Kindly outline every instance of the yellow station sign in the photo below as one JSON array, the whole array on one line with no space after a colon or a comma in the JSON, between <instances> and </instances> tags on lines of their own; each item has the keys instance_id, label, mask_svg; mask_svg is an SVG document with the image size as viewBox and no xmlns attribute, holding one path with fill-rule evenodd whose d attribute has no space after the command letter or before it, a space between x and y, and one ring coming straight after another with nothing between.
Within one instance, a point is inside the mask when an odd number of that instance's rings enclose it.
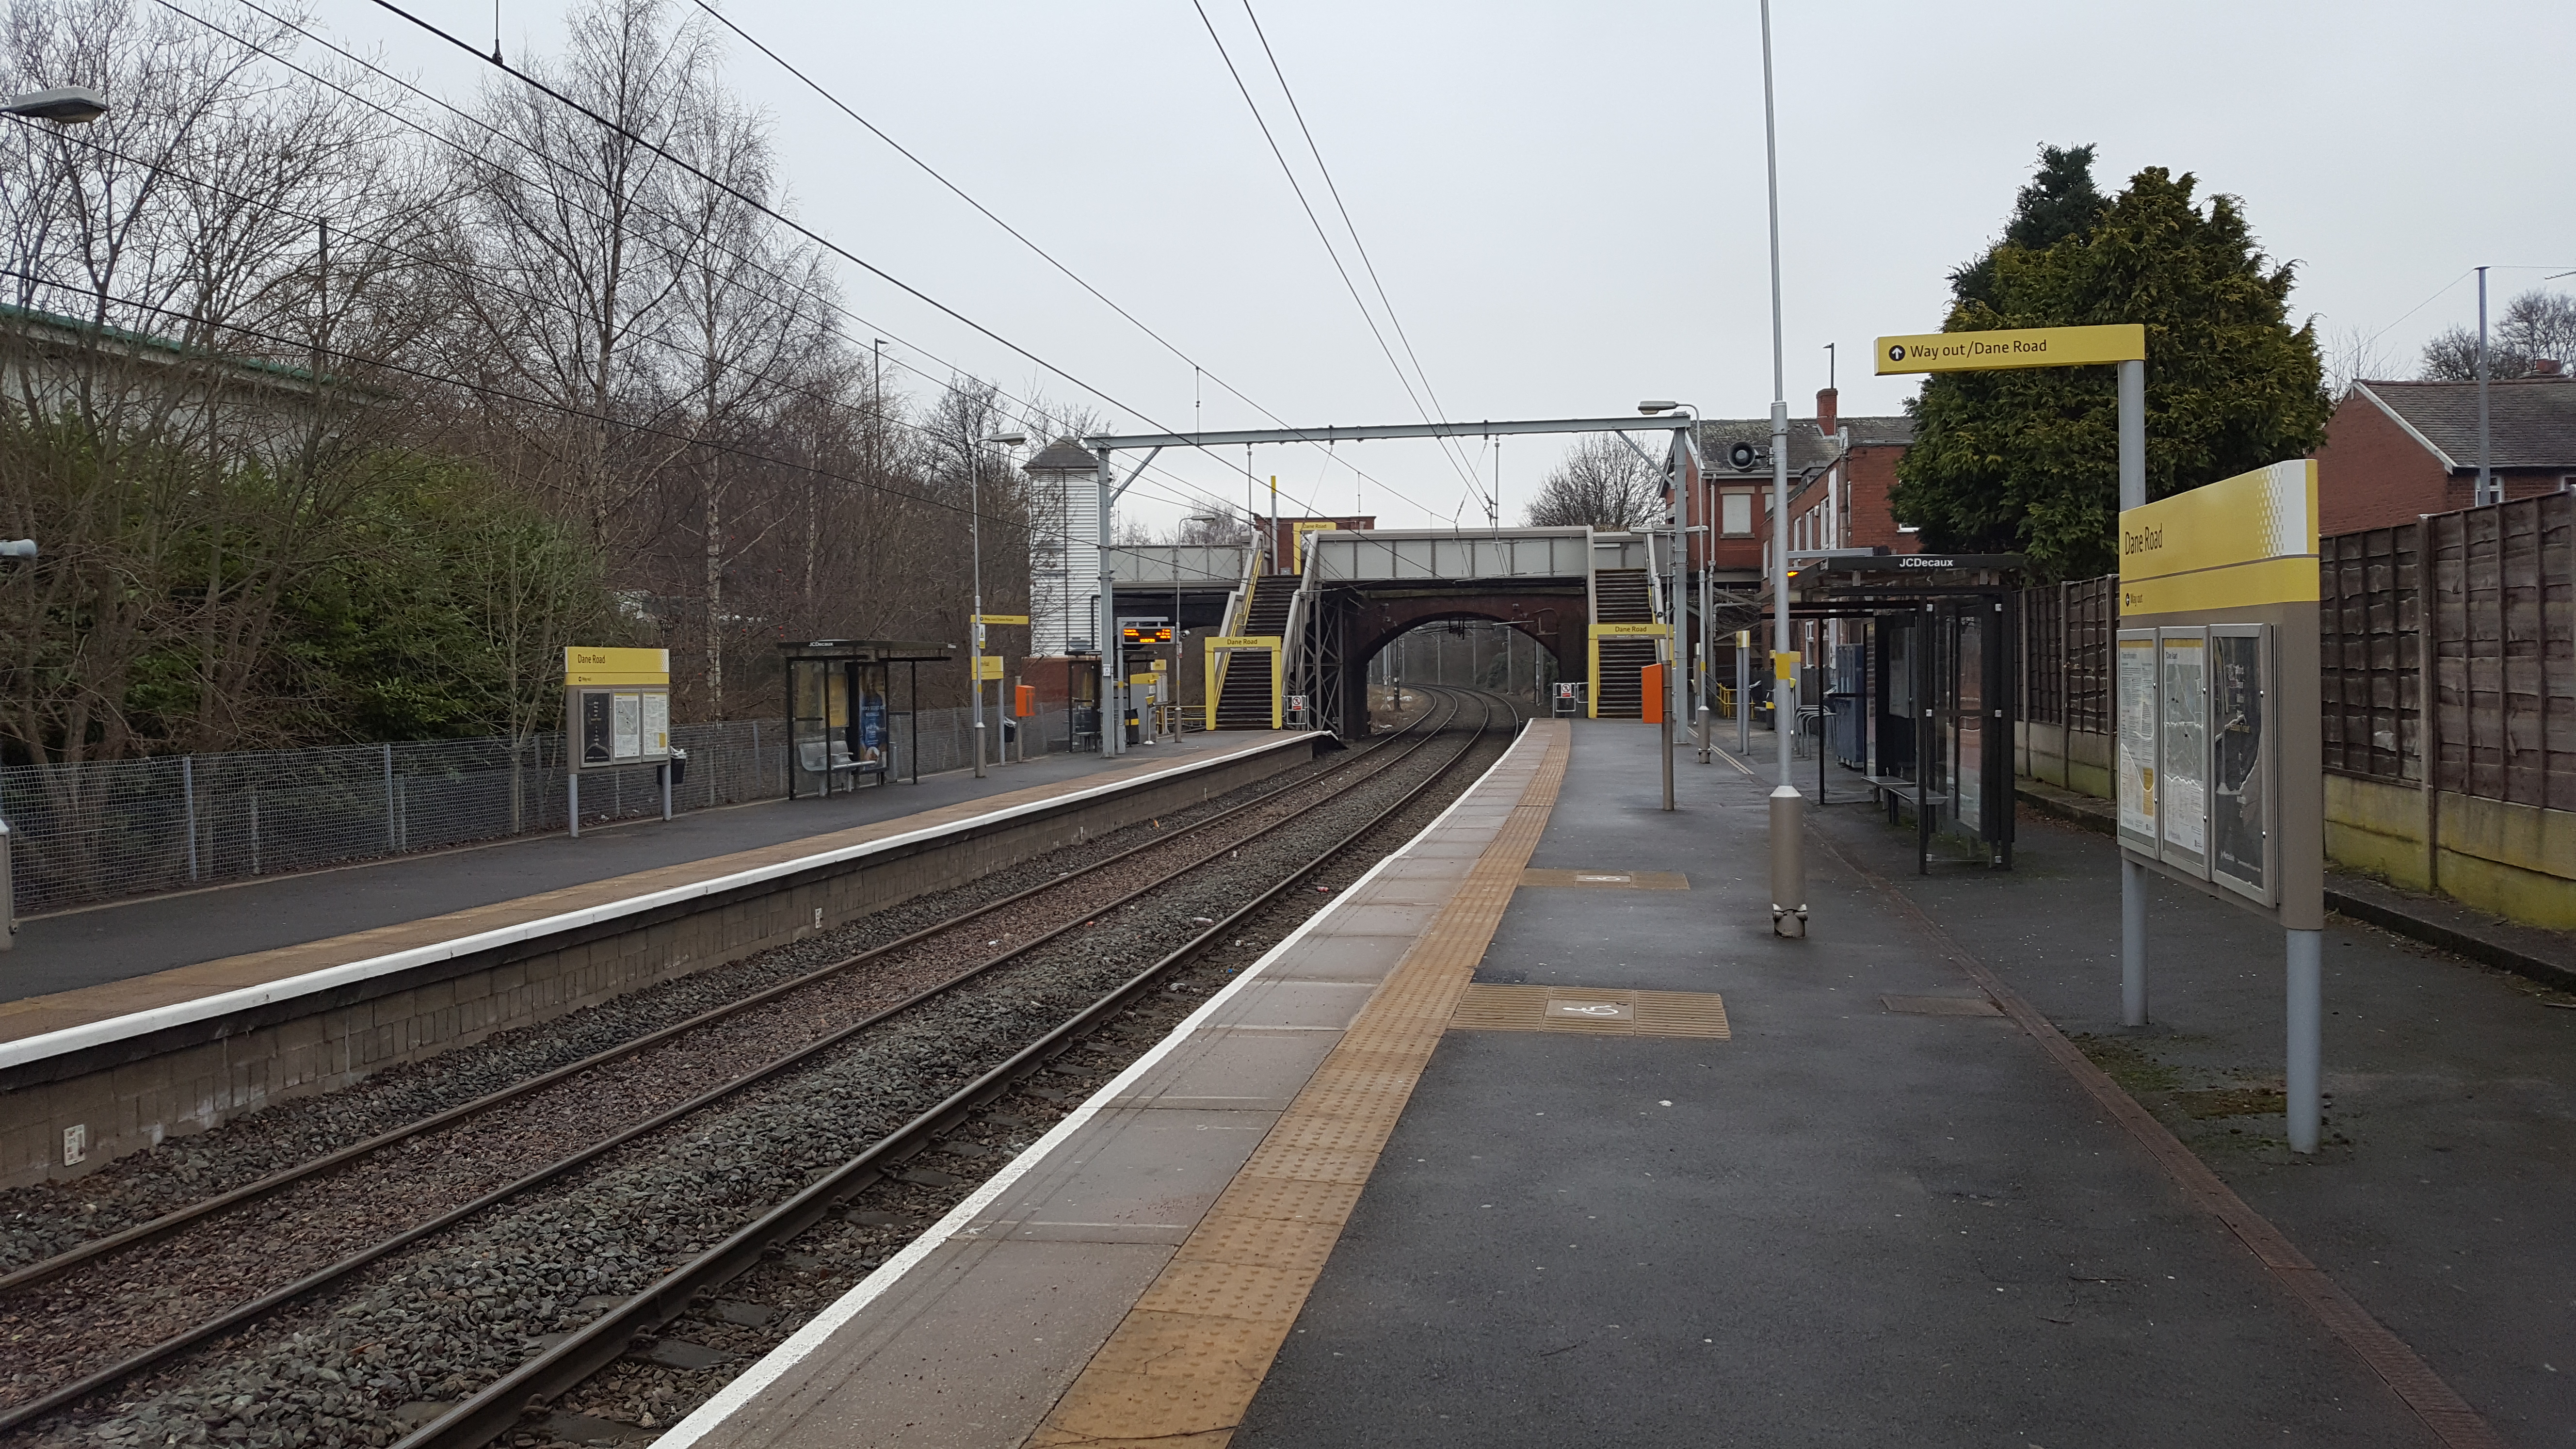
<instances>
[{"instance_id":1,"label":"yellow station sign","mask_svg":"<svg viewBox=\"0 0 2576 1449\"><path fill-rule=\"evenodd\" d=\"M1027 614L987 614L977 615L974 621L989 626L1019 625L1023 626L1031 622Z\"/></svg>"},{"instance_id":2,"label":"yellow station sign","mask_svg":"<svg viewBox=\"0 0 2576 1449\"><path fill-rule=\"evenodd\" d=\"M1234 649L1253 650L1278 650L1282 644L1282 636L1214 636L1206 639L1203 646L1208 650Z\"/></svg>"},{"instance_id":3,"label":"yellow station sign","mask_svg":"<svg viewBox=\"0 0 2576 1449\"><path fill-rule=\"evenodd\" d=\"M2105 364L2145 360L2144 327L2138 324L1940 333L1877 338L1875 373L1881 375Z\"/></svg>"},{"instance_id":4,"label":"yellow station sign","mask_svg":"<svg viewBox=\"0 0 2576 1449\"><path fill-rule=\"evenodd\" d=\"M568 646L565 651L566 686L669 686L669 651L665 649Z\"/></svg>"},{"instance_id":5,"label":"yellow station sign","mask_svg":"<svg viewBox=\"0 0 2576 1449\"><path fill-rule=\"evenodd\" d=\"M1658 623L1637 622L1633 623L1597 623L1590 626L1591 637L1622 637L1626 636L1665 637L1671 633L1669 625Z\"/></svg>"},{"instance_id":6,"label":"yellow station sign","mask_svg":"<svg viewBox=\"0 0 2576 1449\"><path fill-rule=\"evenodd\" d=\"M2271 465L2119 513L2121 615L2188 613L2241 607L2318 601L2320 597L2316 464L2308 459Z\"/></svg>"}]
</instances>

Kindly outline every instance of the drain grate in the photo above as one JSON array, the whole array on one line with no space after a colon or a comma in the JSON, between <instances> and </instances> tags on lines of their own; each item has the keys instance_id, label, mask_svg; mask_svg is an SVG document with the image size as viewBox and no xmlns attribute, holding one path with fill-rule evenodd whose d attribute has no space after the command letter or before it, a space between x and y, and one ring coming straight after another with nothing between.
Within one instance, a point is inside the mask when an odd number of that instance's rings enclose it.
<instances>
[{"instance_id":1,"label":"drain grate","mask_svg":"<svg viewBox=\"0 0 2576 1449\"><path fill-rule=\"evenodd\" d=\"M1533 1031L1728 1039L1731 1033L1723 1001L1718 994L1632 990L1591 990L1563 986L1472 984L1466 987L1448 1022L1451 1029Z\"/></svg>"},{"instance_id":2,"label":"drain grate","mask_svg":"<svg viewBox=\"0 0 2576 1449\"><path fill-rule=\"evenodd\" d=\"M1949 1016L1998 1017L2003 1014L1993 1001L1984 997L1909 996L1886 995L1880 998L1885 1010L1892 1013Z\"/></svg>"}]
</instances>

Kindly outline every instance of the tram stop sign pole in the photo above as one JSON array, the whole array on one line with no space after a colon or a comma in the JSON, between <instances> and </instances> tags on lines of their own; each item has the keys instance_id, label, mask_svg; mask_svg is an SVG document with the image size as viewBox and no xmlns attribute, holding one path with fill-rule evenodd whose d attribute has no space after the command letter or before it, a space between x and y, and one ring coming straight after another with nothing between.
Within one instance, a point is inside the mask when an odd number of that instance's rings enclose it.
<instances>
[{"instance_id":1,"label":"tram stop sign pole","mask_svg":"<svg viewBox=\"0 0 2576 1449\"><path fill-rule=\"evenodd\" d=\"M2118 463L2122 594L2118 662L2123 1021L2133 1028L2147 1023L2146 876L2153 871L2275 918L2286 932L2288 1134L2294 1151L2315 1151L2321 1130L2322 807L2314 464L2284 463L2150 504L2146 496L2144 448L2144 327L2128 324L1880 337L1875 351L1878 375L2112 364L2118 368Z\"/></svg>"},{"instance_id":2,"label":"tram stop sign pole","mask_svg":"<svg viewBox=\"0 0 2576 1449\"><path fill-rule=\"evenodd\" d=\"M2121 602L2115 666L2117 834L2126 861L2274 920L2285 932L2287 1127L2293 1151L2316 1151L2321 1133L2321 941L2324 916L2317 475L2313 461L2286 461L2120 513ZM2143 951L2135 989L2143 1017Z\"/></svg>"}]
</instances>

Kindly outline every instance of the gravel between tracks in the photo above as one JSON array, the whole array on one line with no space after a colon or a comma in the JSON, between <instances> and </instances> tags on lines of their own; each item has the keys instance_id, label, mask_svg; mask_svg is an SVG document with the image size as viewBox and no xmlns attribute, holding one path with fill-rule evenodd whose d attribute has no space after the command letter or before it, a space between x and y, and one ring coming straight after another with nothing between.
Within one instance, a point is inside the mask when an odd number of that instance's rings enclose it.
<instances>
[{"instance_id":1,"label":"gravel between tracks","mask_svg":"<svg viewBox=\"0 0 2576 1449\"><path fill-rule=\"evenodd\" d=\"M954 889L923 896L786 946L652 986L556 1019L499 1033L483 1042L383 1072L336 1092L281 1101L208 1130L119 1159L78 1180L0 1190L0 1271L8 1271L550 1071L983 905L1328 770L1347 757L1338 754L1167 815L1031 859Z\"/></svg>"},{"instance_id":2,"label":"gravel between tracks","mask_svg":"<svg viewBox=\"0 0 2576 1449\"><path fill-rule=\"evenodd\" d=\"M1401 792L1454 750L1436 745L1414 764L1330 794L1330 802L1127 908L950 991L725 1102L612 1152L561 1181L495 1208L223 1343L202 1348L126 1391L126 1403L40 1425L26 1442L388 1443L403 1431L402 1405L455 1398L520 1362L531 1339L586 1322L602 1299L629 1295L931 1103L1184 941ZM531 1116L517 1109L558 1095L552 1088L507 1113L507 1140L440 1142L419 1151L430 1163L470 1165L478 1190L492 1161L514 1163L602 1135L570 1109ZM244 1258L173 1255L115 1293L155 1322L179 1293L236 1302ZM332 1194L333 1210L318 1225L310 1203L278 1201L253 1229L267 1254L347 1247L340 1219L362 1219L391 1193L376 1189ZM31 1361L13 1379L64 1382L62 1322L54 1312L0 1326ZM862 1268L888 1225L847 1223L836 1274ZM642 1068L614 1090L673 1100L688 1094ZM741 1063L780 1049L773 1033L711 1053ZM640 1394L598 1407L634 1424L660 1400ZM984 1147L989 1168L1035 1132L1004 1128ZM1150 1037L1089 1047L1075 1057L1131 1057ZM835 1004L839 1021L861 1013L868 987L854 984ZM1249 931L1228 955L1247 961L1266 944ZM1300 892L1289 925L1330 895ZM418 1175L419 1163L400 1153L383 1171ZM1436 812L1450 793L1443 790L1404 813ZM365 1169L323 1180L366 1189ZM1350 877L1375 856L1352 851Z\"/></svg>"}]
</instances>

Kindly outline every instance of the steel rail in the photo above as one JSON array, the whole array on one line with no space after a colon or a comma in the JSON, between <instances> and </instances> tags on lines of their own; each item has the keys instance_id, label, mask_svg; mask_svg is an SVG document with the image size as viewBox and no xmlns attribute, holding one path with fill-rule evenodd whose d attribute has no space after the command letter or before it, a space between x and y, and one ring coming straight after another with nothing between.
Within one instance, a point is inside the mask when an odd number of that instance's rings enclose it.
<instances>
[{"instance_id":1,"label":"steel rail","mask_svg":"<svg viewBox=\"0 0 2576 1449\"><path fill-rule=\"evenodd\" d=\"M434 1235L490 1207L555 1178L788 1069L1024 955L1219 858L1214 851L1164 873L1132 891L863 1018L798 1047L751 1070L539 1168L432 1219L422 1222L257 1298L249 1300L44 1395L0 1411L1 1434L102 1391L187 1349L240 1327L403 1248ZM1430 745L1458 711L1454 704L1433 728L1364 778L1376 778ZM1329 770L1224 813L1230 816L1326 777ZM1234 850L1300 818L1293 813L1220 850ZM1419 721L1345 765L1373 759L1418 725ZM980 910L903 939L908 941L964 923ZM1122 852L1116 860L1177 837ZM1040 889L1063 883L1064 876Z\"/></svg>"},{"instance_id":2,"label":"steel rail","mask_svg":"<svg viewBox=\"0 0 2576 1449\"><path fill-rule=\"evenodd\" d=\"M1487 711L1473 738L1439 769L1291 874L1072 1017L693 1260L398 1442L394 1449L479 1449L515 1428L522 1414L551 1402L630 1350L635 1340L685 1312L696 1300L758 1264L770 1248L785 1244L885 1175L888 1167L911 1157L1110 1019L1159 977L1191 959L1407 807L1460 766L1492 730L1499 697L1473 691Z\"/></svg>"},{"instance_id":3,"label":"steel rail","mask_svg":"<svg viewBox=\"0 0 2576 1449\"><path fill-rule=\"evenodd\" d=\"M156 1240L205 1217L244 1204L350 1164L390 1146L489 1111L561 1081L614 1062L685 1033L751 1009L1073 881L1084 879L1146 850L1155 849L1256 808L1371 759L1422 724L1418 719L1387 739L1373 743L1324 770L1063 875L968 910L937 923L543 1073L110 1234L94 1239L0 1275L0 1296L31 1287L96 1258Z\"/></svg>"}]
</instances>

